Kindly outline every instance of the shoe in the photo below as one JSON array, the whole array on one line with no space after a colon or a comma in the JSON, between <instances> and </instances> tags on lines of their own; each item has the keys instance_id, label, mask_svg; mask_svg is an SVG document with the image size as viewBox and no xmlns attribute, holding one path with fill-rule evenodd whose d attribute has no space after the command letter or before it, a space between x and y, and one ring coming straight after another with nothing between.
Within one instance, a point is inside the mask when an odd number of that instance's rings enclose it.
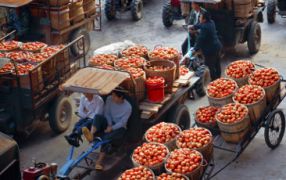
<instances>
[{"instance_id":1,"label":"shoe","mask_svg":"<svg viewBox=\"0 0 286 180\"><path fill-rule=\"evenodd\" d=\"M79 147L79 138L74 137L73 135L68 135L70 136L64 136L67 141L70 145L75 147Z\"/></svg>"},{"instance_id":2,"label":"shoe","mask_svg":"<svg viewBox=\"0 0 286 180\"><path fill-rule=\"evenodd\" d=\"M89 129L87 127L83 127L82 130L82 132L88 142L91 143L93 140L93 136Z\"/></svg>"}]
</instances>

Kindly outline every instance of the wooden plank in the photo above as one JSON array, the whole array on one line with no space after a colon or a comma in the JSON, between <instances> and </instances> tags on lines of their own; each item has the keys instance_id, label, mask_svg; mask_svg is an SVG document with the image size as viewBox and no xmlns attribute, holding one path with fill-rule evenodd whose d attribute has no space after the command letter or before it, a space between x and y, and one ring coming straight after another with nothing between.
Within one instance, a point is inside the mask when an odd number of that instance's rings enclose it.
<instances>
[{"instance_id":1,"label":"wooden plank","mask_svg":"<svg viewBox=\"0 0 286 180\"><path fill-rule=\"evenodd\" d=\"M141 119L149 119L155 114L153 112L145 111L144 110L141 114Z\"/></svg>"},{"instance_id":2,"label":"wooden plank","mask_svg":"<svg viewBox=\"0 0 286 180\"><path fill-rule=\"evenodd\" d=\"M172 88L172 93L176 93L178 90L178 88Z\"/></svg>"},{"instance_id":3,"label":"wooden plank","mask_svg":"<svg viewBox=\"0 0 286 180\"><path fill-rule=\"evenodd\" d=\"M148 102L143 102L139 104L142 105L148 106L161 108L162 106L163 105L159 104Z\"/></svg>"},{"instance_id":4,"label":"wooden plank","mask_svg":"<svg viewBox=\"0 0 286 180\"><path fill-rule=\"evenodd\" d=\"M180 85L180 83L176 82L174 82L173 85L173 87L179 87Z\"/></svg>"},{"instance_id":5,"label":"wooden plank","mask_svg":"<svg viewBox=\"0 0 286 180\"><path fill-rule=\"evenodd\" d=\"M180 79L175 81L177 82L175 83L178 83L183 86L188 85L190 81L191 80L186 80Z\"/></svg>"},{"instance_id":6,"label":"wooden plank","mask_svg":"<svg viewBox=\"0 0 286 180\"><path fill-rule=\"evenodd\" d=\"M0 7L6 7L17 8L28 4L32 2L32 0L0 0Z\"/></svg>"},{"instance_id":7,"label":"wooden plank","mask_svg":"<svg viewBox=\"0 0 286 180\"><path fill-rule=\"evenodd\" d=\"M190 71L190 72L183 76L179 76L181 77L178 79L187 80L188 80L196 74L192 71Z\"/></svg>"},{"instance_id":8,"label":"wooden plank","mask_svg":"<svg viewBox=\"0 0 286 180\"><path fill-rule=\"evenodd\" d=\"M152 112L153 112L157 113L159 110L159 108L158 107L154 107L142 105L140 105L139 108L141 110Z\"/></svg>"}]
</instances>

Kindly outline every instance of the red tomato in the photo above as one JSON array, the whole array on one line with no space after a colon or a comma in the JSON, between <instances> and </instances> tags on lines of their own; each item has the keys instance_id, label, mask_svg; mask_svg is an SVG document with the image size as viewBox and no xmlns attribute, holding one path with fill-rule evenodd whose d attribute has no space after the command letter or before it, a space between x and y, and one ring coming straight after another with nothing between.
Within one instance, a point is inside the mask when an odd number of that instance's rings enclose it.
<instances>
[{"instance_id":1,"label":"red tomato","mask_svg":"<svg viewBox=\"0 0 286 180\"><path fill-rule=\"evenodd\" d=\"M180 132L181 131L179 127L176 125L172 123L168 123L162 122L156 125L155 125L149 129L147 131L145 136L147 141L151 142L162 143L164 143L163 144L172 140L176 138L177 134L178 136Z\"/></svg>"},{"instance_id":2,"label":"red tomato","mask_svg":"<svg viewBox=\"0 0 286 180\"><path fill-rule=\"evenodd\" d=\"M98 54L100 55L96 55L92 57L89 61L89 64L93 66L109 65L112 65L113 66L115 60L119 59L118 58L116 55L108 54Z\"/></svg>"},{"instance_id":3,"label":"red tomato","mask_svg":"<svg viewBox=\"0 0 286 180\"><path fill-rule=\"evenodd\" d=\"M223 123L231 124L234 123L238 122L244 119L248 113L248 111L247 107L237 103L233 103L231 104L230 104L223 106L221 110L217 115L217 120Z\"/></svg>"},{"instance_id":4,"label":"red tomato","mask_svg":"<svg viewBox=\"0 0 286 180\"><path fill-rule=\"evenodd\" d=\"M19 42L17 41L7 41L0 43L0 51L9 51L17 49L19 46Z\"/></svg>"},{"instance_id":5,"label":"red tomato","mask_svg":"<svg viewBox=\"0 0 286 180\"><path fill-rule=\"evenodd\" d=\"M227 67L226 71L226 75L232 78L236 79L243 78L248 76L255 70L255 66L254 65L251 61L243 60L240 60L233 62Z\"/></svg>"},{"instance_id":6,"label":"red tomato","mask_svg":"<svg viewBox=\"0 0 286 180\"><path fill-rule=\"evenodd\" d=\"M242 87L235 93L234 98L234 100L242 104L251 104L256 102L263 98L263 97L265 93L263 89L259 86L255 85L246 85Z\"/></svg>"},{"instance_id":7,"label":"red tomato","mask_svg":"<svg viewBox=\"0 0 286 180\"><path fill-rule=\"evenodd\" d=\"M162 48L157 48L150 53L149 56L150 58L154 58L166 60L170 60L175 58L179 56L179 52L175 48L161 47Z\"/></svg>"},{"instance_id":8,"label":"red tomato","mask_svg":"<svg viewBox=\"0 0 286 180\"><path fill-rule=\"evenodd\" d=\"M6 57L11 59L17 62L22 62L30 58L32 54L33 53L22 51L13 51L15 52L10 52L6 54Z\"/></svg>"},{"instance_id":9,"label":"red tomato","mask_svg":"<svg viewBox=\"0 0 286 180\"><path fill-rule=\"evenodd\" d=\"M135 68L132 67L128 68L125 70L130 73L134 79L136 79L140 77L144 77L145 75L145 71L144 73L143 69L139 68Z\"/></svg>"},{"instance_id":10,"label":"red tomato","mask_svg":"<svg viewBox=\"0 0 286 180\"><path fill-rule=\"evenodd\" d=\"M46 48L44 48L42 52L46 53L50 55L52 55L56 53L65 47L66 46L62 44L60 45L50 46Z\"/></svg>"},{"instance_id":11,"label":"red tomato","mask_svg":"<svg viewBox=\"0 0 286 180\"><path fill-rule=\"evenodd\" d=\"M36 51L40 50L44 47L48 45L47 44L40 42L26 42L28 43L23 43L21 47L22 50L27 51Z\"/></svg>"},{"instance_id":12,"label":"red tomato","mask_svg":"<svg viewBox=\"0 0 286 180\"><path fill-rule=\"evenodd\" d=\"M263 87L267 87L272 85L277 82L280 78L279 72L272 68L262 68L264 69L259 69L257 70L250 76L249 83L253 85L257 85Z\"/></svg>"},{"instance_id":13,"label":"red tomato","mask_svg":"<svg viewBox=\"0 0 286 180\"><path fill-rule=\"evenodd\" d=\"M156 178L158 179L156 180L186 180L186 178L182 175L178 173L175 173L169 174L164 173L162 174Z\"/></svg>"},{"instance_id":14,"label":"red tomato","mask_svg":"<svg viewBox=\"0 0 286 180\"><path fill-rule=\"evenodd\" d=\"M153 172L149 169L145 167L141 166L137 167L136 167L132 169L127 170L123 173L121 175L118 179L119 180L154 180L154 176Z\"/></svg>"},{"instance_id":15,"label":"red tomato","mask_svg":"<svg viewBox=\"0 0 286 180\"><path fill-rule=\"evenodd\" d=\"M216 122L215 117L216 113L220 110L220 108L211 106L205 106L207 107L202 107L197 110L196 113L196 118L199 122L204 123L210 123L215 124Z\"/></svg>"},{"instance_id":16,"label":"red tomato","mask_svg":"<svg viewBox=\"0 0 286 180\"><path fill-rule=\"evenodd\" d=\"M148 49L146 47L139 45L134 45L136 46L132 46L128 48L123 51L122 50L122 55L126 57L135 56L142 57L146 57L148 54Z\"/></svg>"},{"instance_id":17,"label":"red tomato","mask_svg":"<svg viewBox=\"0 0 286 180\"><path fill-rule=\"evenodd\" d=\"M164 84L165 80L163 77L153 76L155 77L149 77L146 81L146 83L151 84Z\"/></svg>"},{"instance_id":18,"label":"red tomato","mask_svg":"<svg viewBox=\"0 0 286 180\"><path fill-rule=\"evenodd\" d=\"M183 76L189 73L189 69L188 68L184 66L180 66L180 75Z\"/></svg>"},{"instance_id":19,"label":"red tomato","mask_svg":"<svg viewBox=\"0 0 286 180\"><path fill-rule=\"evenodd\" d=\"M236 90L237 86L236 82L230 79L225 78L221 78L211 82L207 87L207 91L209 96L215 98L223 98L232 94Z\"/></svg>"},{"instance_id":20,"label":"red tomato","mask_svg":"<svg viewBox=\"0 0 286 180\"><path fill-rule=\"evenodd\" d=\"M146 60L144 58L140 57L126 57L124 58L119 59L113 64L117 67L121 67L119 68L126 69L132 67L141 67L145 64Z\"/></svg>"}]
</instances>

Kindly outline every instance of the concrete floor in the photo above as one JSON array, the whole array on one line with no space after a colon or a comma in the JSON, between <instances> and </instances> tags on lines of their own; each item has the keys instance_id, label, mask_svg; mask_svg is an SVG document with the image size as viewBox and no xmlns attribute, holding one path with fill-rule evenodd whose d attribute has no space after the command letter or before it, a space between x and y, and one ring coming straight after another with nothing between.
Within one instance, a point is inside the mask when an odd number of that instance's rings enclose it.
<instances>
[{"instance_id":1,"label":"concrete floor","mask_svg":"<svg viewBox=\"0 0 286 180\"><path fill-rule=\"evenodd\" d=\"M174 26L169 29L164 28L161 19L161 12L163 1L149 0L145 3L144 12L144 19L137 22L133 22L128 12L119 16L117 20L109 22L103 18L102 32L91 32L93 50L104 45L115 42L127 40L131 40L137 43L146 45L151 49L156 45L160 44L172 47L180 48L180 45L185 38L186 34L181 25L184 22L176 22ZM213 179L220 180L224 179L241 180L279 180L286 179L286 172L284 171L286 164L285 155L286 157L286 145L284 137L281 145L275 150L271 150L265 145L263 134L263 128L261 131L238 160ZM262 44L260 52L253 57L249 57L246 45L239 45L236 51L226 57L222 62L223 66L234 60L247 58L258 64L277 68L283 76L286 74L286 53L284 43L286 43L286 33L285 29L286 25L286 20L277 17L278 22L273 25L268 25L266 22L262 24ZM41 123L35 132L31 136L31 137L20 144L21 160L21 168L28 167L32 164L33 157L36 161L55 162L62 166L68 151L68 146L63 137L67 133L72 129L60 135L55 135L50 129L47 123ZM191 115L200 106L208 104L206 98L202 98L194 101L189 101L186 103L190 109ZM227 162L231 156L227 153L223 153L215 152L216 156L218 167ZM280 107L285 110L285 103L283 102ZM86 179L94 179L92 176Z\"/></svg>"}]
</instances>

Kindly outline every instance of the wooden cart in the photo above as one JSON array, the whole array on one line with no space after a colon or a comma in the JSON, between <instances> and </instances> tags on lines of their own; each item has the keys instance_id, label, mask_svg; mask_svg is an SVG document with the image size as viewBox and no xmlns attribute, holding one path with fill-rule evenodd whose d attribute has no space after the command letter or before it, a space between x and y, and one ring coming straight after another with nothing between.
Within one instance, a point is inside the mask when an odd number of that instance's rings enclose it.
<instances>
[{"instance_id":1,"label":"wooden cart","mask_svg":"<svg viewBox=\"0 0 286 180\"><path fill-rule=\"evenodd\" d=\"M73 3L68 3L64 5L52 6L49 2L51 1L35 0L19 0L21 1L13 0L0 0L0 7L7 7L5 8L16 10L17 14L21 15L20 13L23 8L26 8L31 18L29 20L30 24L27 31L23 36L18 38L22 41L35 41L35 40L44 42L50 45L53 44L65 44L72 41L78 37L83 35L85 39L85 51L88 52L91 43L90 37L88 32L95 30L101 30L101 0L85 0L80 2L84 2L87 4L82 4L80 11L70 18L71 11L68 10L73 7ZM71 49L72 53L76 55L80 54L83 50L83 42L79 42L73 45ZM56 1L61 2L58 0L54 0ZM77 3L73 0L72 2Z\"/></svg>"}]
</instances>

